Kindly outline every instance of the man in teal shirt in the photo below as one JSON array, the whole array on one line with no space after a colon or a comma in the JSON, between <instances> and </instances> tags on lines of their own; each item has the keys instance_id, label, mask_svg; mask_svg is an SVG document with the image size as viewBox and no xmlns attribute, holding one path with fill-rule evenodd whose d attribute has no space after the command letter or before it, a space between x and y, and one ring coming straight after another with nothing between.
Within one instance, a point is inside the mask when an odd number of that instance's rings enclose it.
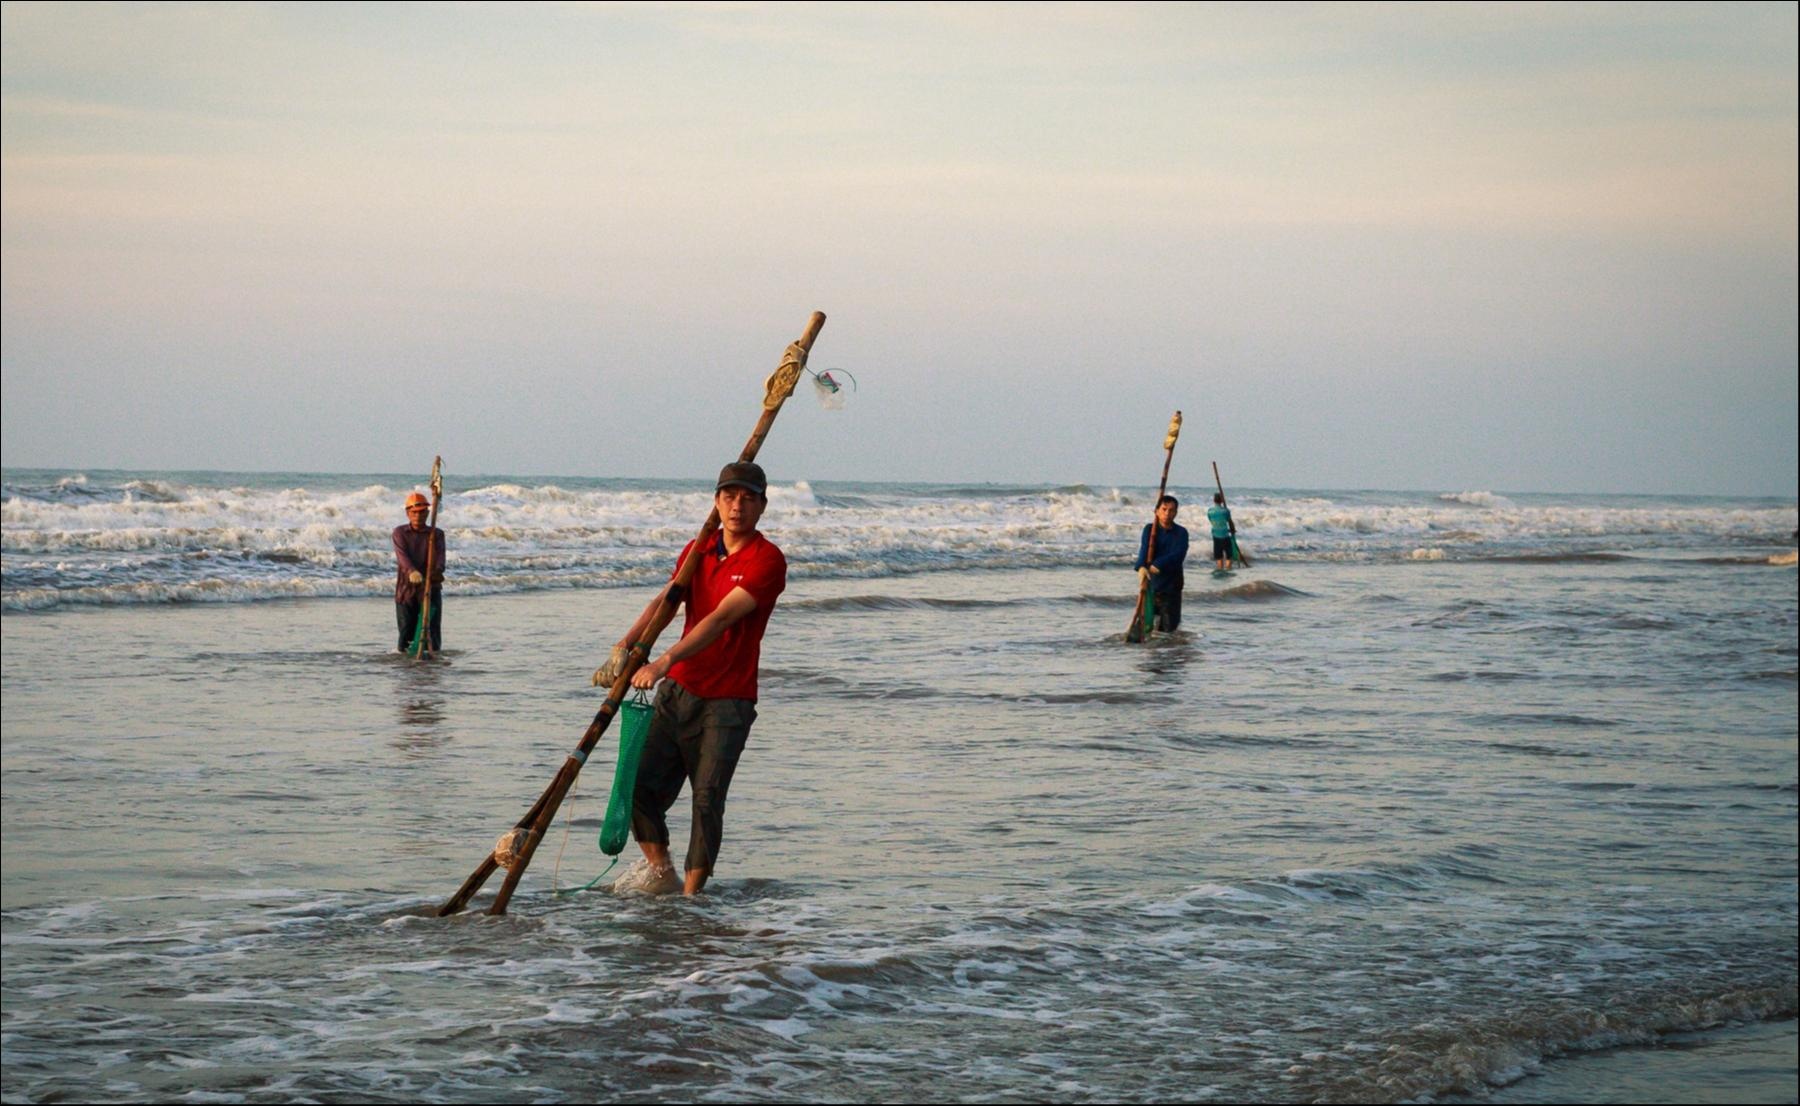
<instances>
[{"instance_id":1,"label":"man in teal shirt","mask_svg":"<svg viewBox=\"0 0 1800 1106\"><path fill-rule=\"evenodd\" d=\"M1214 495L1214 505L1208 508L1207 514L1211 527L1213 542L1213 556L1217 570L1224 571L1229 569L1234 558L1235 525L1221 492Z\"/></svg>"}]
</instances>

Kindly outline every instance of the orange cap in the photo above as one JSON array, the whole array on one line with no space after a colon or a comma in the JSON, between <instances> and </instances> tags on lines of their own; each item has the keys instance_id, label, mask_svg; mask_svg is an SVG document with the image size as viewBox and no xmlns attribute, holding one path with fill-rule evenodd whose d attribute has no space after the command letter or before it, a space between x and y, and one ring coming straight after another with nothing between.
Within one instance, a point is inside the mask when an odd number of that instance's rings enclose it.
<instances>
[{"instance_id":1,"label":"orange cap","mask_svg":"<svg viewBox=\"0 0 1800 1106\"><path fill-rule=\"evenodd\" d=\"M415 491L408 494L406 501L406 510L409 512L416 507L429 508L429 501L425 495L419 492Z\"/></svg>"}]
</instances>

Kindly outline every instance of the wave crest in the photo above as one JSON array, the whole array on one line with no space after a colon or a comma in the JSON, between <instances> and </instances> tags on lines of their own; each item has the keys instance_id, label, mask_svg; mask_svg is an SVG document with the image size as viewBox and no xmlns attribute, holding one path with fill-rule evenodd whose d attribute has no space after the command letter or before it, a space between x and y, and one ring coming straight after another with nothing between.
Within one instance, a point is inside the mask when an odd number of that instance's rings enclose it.
<instances>
[{"instance_id":1,"label":"wave crest","mask_svg":"<svg viewBox=\"0 0 1800 1106\"><path fill-rule=\"evenodd\" d=\"M66 601L184 601L195 593L252 598L308 581L324 595L390 566L389 532L403 521L400 503L413 480L359 476L272 480L249 474L94 474L8 471L0 496L0 598L10 610L44 606L43 590L69 593ZM1793 565L1794 506L1767 501L1648 501L1641 497L1535 497L1525 505L1483 490L1449 493L1302 493L1245 495L1235 511L1245 549L1264 566L1292 562L1353 563L1515 560L1545 564L1666 557ZM795 578L884 578L925 572L982 569L1129 568L1148 500L1113 487L861 485L821 492L808 479L771 487L767 529L783 548ZM450 538L453 573L496 591L634 579L671 560L712 504L706 483L492 477L446 489L440 523ZM1265 598L1286 592L1227 589L1226 598ZM1189 540L1204 545L1204 522Z\"/></svg>"},{"instance_id":2,"label":"wave crest","mask_svg":"<svg viewBox=\"0 0 1800 1106\"><path fill-rule=\"evenodd\" d=\"M1489 491L1464 491L1455 493L1446 493L1437 497L1442 501L1480 507L1508 507L1514 505L1512 500Z\"/></svg>"}]
</instances>

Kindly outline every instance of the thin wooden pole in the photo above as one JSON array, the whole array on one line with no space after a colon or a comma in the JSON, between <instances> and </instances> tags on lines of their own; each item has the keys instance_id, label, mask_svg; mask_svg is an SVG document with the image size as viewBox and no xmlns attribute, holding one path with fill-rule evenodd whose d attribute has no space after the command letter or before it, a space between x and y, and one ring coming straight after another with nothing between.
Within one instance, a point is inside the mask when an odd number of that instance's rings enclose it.
<instances>
[{"instance_id":1,"label":"thin wooden pole","mask_svg":"<svg viewBox=\"0 0 1800 1106\"><path fill-rule=\"evenodd\" d=\"M428 529L426 568L424 575L424 588L419 622L416 628L411 653L415 659L421 659L430 649L428 644L431 607L431 595L438 517L442 491L441 466L441 456L436 456L434 460L430 485L433 493L432 509Z\"/></svg>"},{"instance_id":2,"label":"thin wooden pole","mask_svg":"<svg viewBox=\"0 0 1800 1106\"><path fill-rule=\"evenodd\" d=\"M720 526L720 518L715 505L695 538L689 555L679 564L674 580L662 591L660 602L642 638L630 647L625 665L609 690L607 699L588 726L575 750L569 754L543 793L514 828L528 834L489 910L489 915L503 914L537 847L548 830L560 804L628 693L632 676L646 662L658 636L677 613L703 557L703 551ZM814 312L802 336L788 347L779 366L766 382L762 414L738 459L746 463L755 459L783 403L792 394L812 346L825 322L824 313ZM500 864L492 849L456 893L437 910L438 916L447 916L463 909Z\"/></svg>"},{"instance_id":3,"label":"thin wooden pole","mask_svg":"<svg viewBox=\"0 0 1800 1106\"><path fill-rule=\"evenodd\" d=\"M1164 444L1166 452L1158 494L1154 504L1145 556L1146 568L1154 558L1157 523L1156 512L1166 492L1167 482L1174 447L1179 435L1182 418L1181 412L1177 410L1172 418ZM1127 631L1126 640L1133 643L1142 641L1146 636L1141 625L1146 603L1150 601L1150 586L1148 576L1141 583L1131 624Z\"/></svg>"}]
</instances>

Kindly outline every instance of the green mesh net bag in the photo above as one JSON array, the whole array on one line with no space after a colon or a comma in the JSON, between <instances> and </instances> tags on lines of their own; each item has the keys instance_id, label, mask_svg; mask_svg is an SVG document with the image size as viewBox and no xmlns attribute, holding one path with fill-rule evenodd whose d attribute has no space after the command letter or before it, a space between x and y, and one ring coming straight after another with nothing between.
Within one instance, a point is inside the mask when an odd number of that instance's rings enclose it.
<instances>
[{"instance_id":1,"label":"green mesh net bag","mask_svg":"<svg viewBox=\"0 0 1800 1106\"><path fill-rule=\"evenodd\" d=\"M606 855L616 857L622 852L628 839L635 786L640 762L654 708L640 692L639 697L621 704L619 750L615 766L612 788L599 837L599 846Z\"/></svg>"},{"instance_id":2,"label":"green mesh net bag","mask_svg":"<svg viewBox=\"0 0 1800 1106\"><path fill-rule=\"evenodd\" d=\"M640 762L654 708L640 690L636 699L622 703L616 716L619 722L619 751L615 763L613 783L598 842L603 853L613 859L606 869L582 886L557 890L558 895L574 893L591 889L615 867L628 839L635 787Z\"/></svg>"}]
</instances>

